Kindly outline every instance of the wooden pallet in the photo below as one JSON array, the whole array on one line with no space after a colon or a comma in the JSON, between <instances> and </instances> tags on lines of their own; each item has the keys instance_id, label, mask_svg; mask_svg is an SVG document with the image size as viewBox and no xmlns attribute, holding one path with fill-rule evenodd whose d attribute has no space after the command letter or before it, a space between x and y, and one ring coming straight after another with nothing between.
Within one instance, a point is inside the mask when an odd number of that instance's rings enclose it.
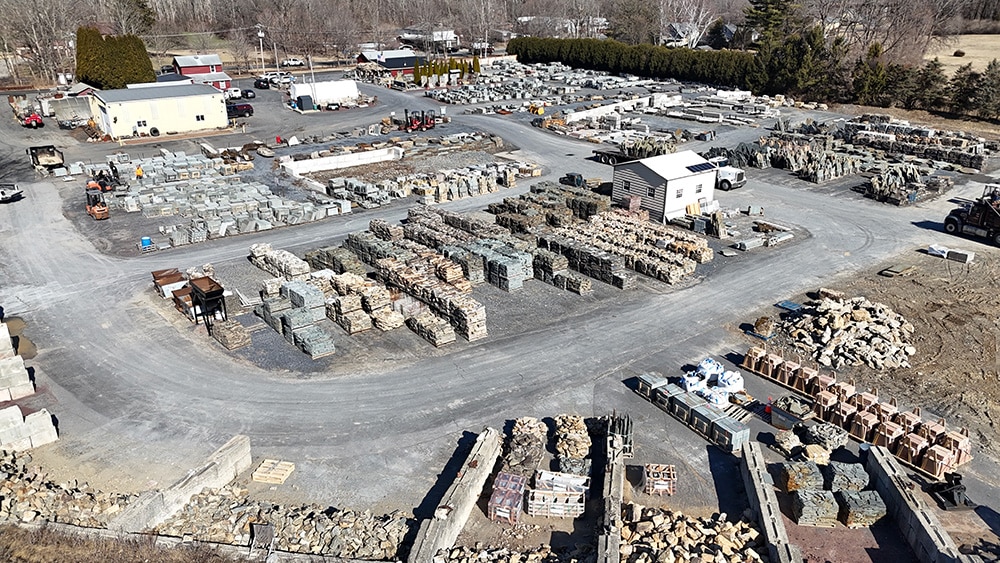
<instances>
[{"instance_id":1,"label":"wooden pallet","mask_svg":"<svg viewBox=\"0 0 1000 563\"><path fill-rule=\"evenodd\" d=\"M283 484L295 468L295 464L291 462L269 459L264 459L252 475L252 480L258 482L276 484Z\"/></svg>"}]
</instances>

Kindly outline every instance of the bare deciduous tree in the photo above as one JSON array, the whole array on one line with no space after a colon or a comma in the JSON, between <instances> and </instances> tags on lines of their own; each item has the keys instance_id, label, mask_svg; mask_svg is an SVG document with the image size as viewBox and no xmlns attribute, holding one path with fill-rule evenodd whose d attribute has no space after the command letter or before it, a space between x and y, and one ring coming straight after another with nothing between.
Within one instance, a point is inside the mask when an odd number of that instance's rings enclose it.
<instances>
[{"instance_id":1,"label":"bare deciduous tree","mask_svg":"<svg viewBox=\"0 0 1000 563\"><path fill-rule=\"evenodd\" d=\"M667 35L669 24L681 24L680 28L684 33L683 39L688 47L696 47L713 21L718 17L714 3L710 0L659 0L658 5L661 43Z\"/></svg>"}]
</instances>

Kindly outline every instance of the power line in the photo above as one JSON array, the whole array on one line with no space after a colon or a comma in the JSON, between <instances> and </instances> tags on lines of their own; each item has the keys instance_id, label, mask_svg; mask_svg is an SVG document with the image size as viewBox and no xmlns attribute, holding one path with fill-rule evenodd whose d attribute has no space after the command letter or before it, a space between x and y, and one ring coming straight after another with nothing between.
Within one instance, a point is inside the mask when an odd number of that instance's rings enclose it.
<instances>
[{"instance_id":1,"label":"power line","mask_svg":"<svg viewBox=\"0 0 1000 563\"><path fill-rule=\"evenodd\" d=\"M143 35L138 36L145 39L148 38L158 38L181 37L185 37L195 35L203 35L227 33L237 31L245 31L257 29L255 25L251 27L239 28L235 28L198 32L190 32L171 34Z\"/></svg>"}]
</instances>

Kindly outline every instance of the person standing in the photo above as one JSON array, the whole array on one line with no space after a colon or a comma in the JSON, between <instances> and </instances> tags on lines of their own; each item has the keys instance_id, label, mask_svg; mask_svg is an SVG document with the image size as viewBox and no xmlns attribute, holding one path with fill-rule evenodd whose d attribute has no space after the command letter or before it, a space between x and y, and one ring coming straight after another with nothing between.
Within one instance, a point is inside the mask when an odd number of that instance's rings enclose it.
<instances>
[{"instance_id":1,"label":"person standing","mask_svg":"<svg viewBox=\"0 0 1000 563\"><path fill-rule=\"evenodd\" d=\"M144 175L144 172L140 164L136 168L135 177L136 175L136 180L141 183L143 179Z\"/></svg>"}]
</instances>

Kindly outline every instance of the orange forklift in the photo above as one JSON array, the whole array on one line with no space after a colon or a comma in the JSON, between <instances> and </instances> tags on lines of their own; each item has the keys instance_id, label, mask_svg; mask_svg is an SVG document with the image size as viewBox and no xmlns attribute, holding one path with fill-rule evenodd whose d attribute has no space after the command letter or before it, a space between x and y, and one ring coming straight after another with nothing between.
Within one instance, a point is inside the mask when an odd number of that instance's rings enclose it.
<instances>
[{"instance_id":1,"label":"orange forklift","mask_svg":"<svg viewBox=\"0 0 1000 563\"><path fill-rule=\"evenodd\" d=\"M89 187L85 190L86 200L86 210L88 215L92 216L94 220L104 220L109 219L110 215L109 208L106 202L104 192L99 188L93 188Z\"/></svg>"}]
</instances>

